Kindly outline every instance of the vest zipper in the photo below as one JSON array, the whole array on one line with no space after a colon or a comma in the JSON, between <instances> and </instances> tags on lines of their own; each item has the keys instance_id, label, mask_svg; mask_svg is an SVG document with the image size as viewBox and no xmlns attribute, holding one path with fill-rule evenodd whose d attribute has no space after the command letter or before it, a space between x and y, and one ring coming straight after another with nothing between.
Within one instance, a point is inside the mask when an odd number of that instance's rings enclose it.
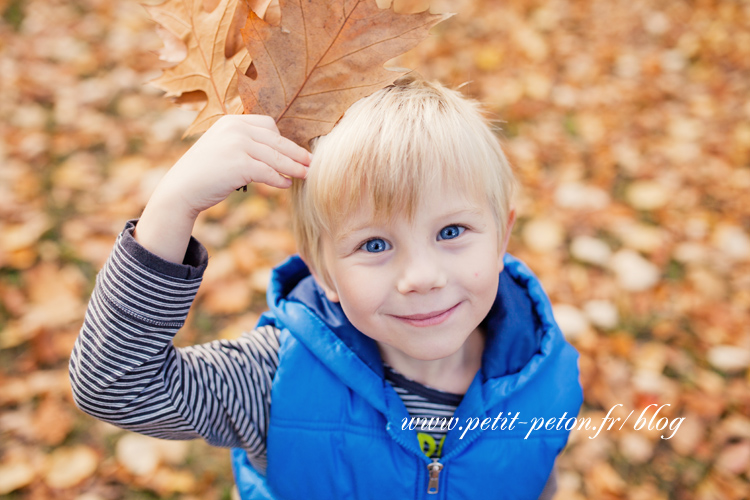
<instances>
[{"instance_id":1,"label":"vest zipper","mask_svg":"<svg viewBox=\"0 0 750 500\"><path fill-rule=\"evenodd\" d=\"M432 458L432 463L428 464L427 466L429 473L429 479L427 493L430 494L438 494L439 478L439 473L445 468L444 464L440 463L438 458ZM479 437L480 433L475 433L469 438L464 441L445 456L441 457L444 461L460 452Z\"/></svg>"},{"instance_id":2,"label":"vest zipper","mask_svg":"<svg viewBox=\"0 0 750 500\"><path fill-rule=\"evenodd\" d=\"M411 447L409 443L402 441L400 435L394 432L390 422L387 422L386 429L390 436L403 447L415 454L417 458L425 461L429 472L429 480L427 492L429 494L436 494L438 491L438 485L439 473L444 467L444 465L438 462L439 458L432 458L432 463L427 462L431 459L424 454L423 450Z\"/></svg>"},{"instance_id":3,"label":"vest zipper","mask_svg":"<svg viewBox=\"0 0 750 500\"><path fill-rule=\"evenodd\" d=\"M438 458L432 458L432 463L428 464L427 467L429 471L429 480L427 492L429 494L437 494L439 485L439 474L444 466L440 463Z\"/></svg>"}]
</instances>

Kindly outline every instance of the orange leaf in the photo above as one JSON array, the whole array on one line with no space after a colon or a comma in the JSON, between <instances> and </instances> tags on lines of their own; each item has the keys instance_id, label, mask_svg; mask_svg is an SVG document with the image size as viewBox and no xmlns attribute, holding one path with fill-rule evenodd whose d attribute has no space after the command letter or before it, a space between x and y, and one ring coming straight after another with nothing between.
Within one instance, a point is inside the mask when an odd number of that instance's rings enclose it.
<instances>
[{"instance_id":1,"label":"orange leaf","mask_svg":"<svg viewBox=\"0 0 750 500\"><path fill-rule=\"evenodd\" d=\"M281 27L273 27L251 12L242 34L257 73L256 79L240 74L239 91L246 113L260 113L274 117L281 134L307 148L310 139L327 133L352 103L391 82L398 76L382 66L386 61L409 50L426 37L430 28L451 15L433 15L426 12L411 15L399 14L390 9L379 9L375 0L336 0L324 2L314 1L290 0L281 2Z\"/></svg>"},{"instance_id":2,"label":"orange leaf","mask_svg":"<svg viewBox=\"0 0 750 500\"><path fill-rule=\"evenodd\" d=\"M168 0L162 4L147 8L154 19L187 46L187 56L175 66L165 70L162 76L151 83L165 91L167 97L179 97L185 93L200 91L205 94L206 103L191 126L186 131L185 136L204 131L222 115L240 112L242 108L237 89L237 72L245 72L250 64L250 57L243 47L227 59L226 54L227 41L235 14L240 7L239 2L245 0L221 0L211 12L204 11L204 0Z\"/></svg>"}]
</instances>

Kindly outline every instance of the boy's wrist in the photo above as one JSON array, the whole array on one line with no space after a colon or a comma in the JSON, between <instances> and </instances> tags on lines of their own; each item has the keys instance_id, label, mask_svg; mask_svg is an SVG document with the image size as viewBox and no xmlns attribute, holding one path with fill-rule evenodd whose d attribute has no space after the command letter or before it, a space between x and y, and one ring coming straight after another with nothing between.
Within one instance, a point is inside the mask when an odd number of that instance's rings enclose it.
<instances>
[{"instance_id":1,"label":"boy's wrist","mask_svg":"<svg viewBox=\"0 0 750 500\"><path fill-rule=\"evenodd\" d=\"M160 194L154 193L145 208L132 235L138 243L150 252L168 261L182 265L197 216L178 198L173 198Z\"/></svg>"},{"instance_id":2,"label":"boy's wrist","mask_svg":"<svg viewBox=\"0 0 750 500\"><path fill-rule=\"evenodd\" d=\"M148 202L146 209L151 205L158 213L170 214L170 218L182 221L189 221L190 225L194 224L200 212L191 206L189 202L185 198L179 188L169 185L166 178L158 185Z\"/></svg>"}]
</instances>

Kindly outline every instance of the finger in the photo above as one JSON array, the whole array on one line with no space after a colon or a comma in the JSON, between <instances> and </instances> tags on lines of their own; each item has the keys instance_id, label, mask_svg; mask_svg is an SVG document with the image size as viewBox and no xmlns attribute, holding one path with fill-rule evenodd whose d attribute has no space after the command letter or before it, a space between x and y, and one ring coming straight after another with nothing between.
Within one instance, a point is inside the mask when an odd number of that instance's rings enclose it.
<instances>
[{"instance_id":1,"label":"finger","mask_svg":"<svg viewBox=\"0 0 750 500\"><path fill-rule=\"evenodd\" d=\"M268 146L260 142L256 142L249 149L248 153L250 157L267 165L274 170L282 174L293 177L306 178L308 169L307 166L295 161L278 150Z\"/></svg>"},{"instance_id":2,"label":"finger","mask_svg":"<svg viewBox=\"0 0 750 500\"><path fill-rule=\"evenodd\" d=\"M251 160L253 169L251 175L246 177L246 182L260 182L275 187L283 189L290 187L293 184L291 179L283 176L275 170L262 162L255 160Z\"/></svg>"},{"instance_id":3,"label":"finger","mask_svg":"<svg viewBox=\"0 0 750 500\"><path fill-rule=\"evenodd\" d=\"M239 119L248 124L268 130L277 134L279 133L276 122L272 117L265 115L250 114L244 115L236 115Z\"/></svg>"},{"instance_id":4,"label":"finger","mask_svg":"<svg viewBox=\"0 0 750 500\"><path fill-rule=\"evenodd\" d=\"M311 155L307 150L277 133L257 128L253 134L253 138L256 142L261 143L279 152L283 155L293 160L308 167L311 161Z\"/></svg>"}]
</instances>

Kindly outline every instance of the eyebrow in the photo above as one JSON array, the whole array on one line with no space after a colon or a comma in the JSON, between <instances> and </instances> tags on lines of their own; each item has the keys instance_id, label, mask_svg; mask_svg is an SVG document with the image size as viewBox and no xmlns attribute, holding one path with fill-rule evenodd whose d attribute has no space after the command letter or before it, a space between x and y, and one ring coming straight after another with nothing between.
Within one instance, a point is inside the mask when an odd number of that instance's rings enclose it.
<instances>
[{"instance_id":1,"label":"eyebrow","mask_svg":"<svg viewBox=\"0 0 750 500\"><path fill-rule=\"evenodd\" d=\"M352 227L345 227L334 239L334 243L340 243L349 238L356 233L372 227L372 221L370 220L356 225ZM439 219L448 219L464 215L481 215L483 211L476 207L465 207L440 215Z\"/></svg>"}]
</instances>

